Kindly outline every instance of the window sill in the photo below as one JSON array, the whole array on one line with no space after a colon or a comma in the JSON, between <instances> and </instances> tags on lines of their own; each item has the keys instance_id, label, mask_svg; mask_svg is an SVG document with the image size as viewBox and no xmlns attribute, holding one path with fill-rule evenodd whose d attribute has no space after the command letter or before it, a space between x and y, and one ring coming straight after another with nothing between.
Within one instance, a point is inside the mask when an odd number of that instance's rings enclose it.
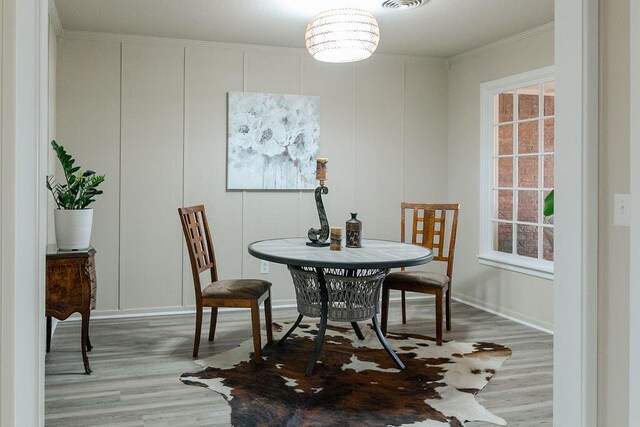
<instances>
[{"instance_id":1,"label":"window sill","mask_svg":"<svg viewBox=\"0 0 640 427\"><path fill-rule=\"evenodd\" d=\"M515 272L529 275L549 280L553 280L553 262L540 260L533 260L528 258L515 255L504 254L496 252L490 252L478 255L478 263L485 265L495 267Z\"/></svg>"}]
</instances>

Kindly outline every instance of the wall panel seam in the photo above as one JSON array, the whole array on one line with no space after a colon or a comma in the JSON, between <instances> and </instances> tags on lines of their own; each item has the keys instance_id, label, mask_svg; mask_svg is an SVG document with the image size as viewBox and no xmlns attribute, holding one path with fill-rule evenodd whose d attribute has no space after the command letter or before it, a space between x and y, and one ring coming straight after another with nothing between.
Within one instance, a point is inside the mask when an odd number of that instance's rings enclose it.
<instances>
[{"instance_id":1,"label":"wall panel seam","mask_svg":"<svg viewBox=\"0 0 640 427\"><path fill-rule=\"evenodd\" d=\"M354 189L353 200L353 205L356 213L360 210L357 204L358 185L357 180L357 155L358 151L357 148L358 140L357 142L358 134L357 129L358 107L357 91L358 79L358 66L357 64L353 66L353 108L352 133L353 140L352 144L353 156L353 185Z\"/></svg>"},{"instance_id":2,"label":"wall panel seam","mask_svg":"<svg viewBox=\"0 0 640 427\"><path fill-rule=\"evenodd\" d=\"M4 213L4 207L6 200L3 204L3 189L4 181L3 177L4 161L4 98L4 30L0 30L0 270L5 260L5 245L3 229L5 228ZM0 424L4 424L5 420L1 414L11 414L7 408L9 402L9 398L5 398L5 382L0 378ZM3 292L6 272L0 271L0 312L3 307ZM7 338L4 331L3 313L0 313L0 342L6 346ZM4 373L6 360L4 355L4 351L0 347L0 377ZM4 29L4 1L0 0L0 22Z\"/></svg>"},{"instance_id":3,"label":"wall panel seam","mask_svg":"<svg viewBox=\"0 0 640 427\"><path fill-rule=\"evenodd\" d=\"M246 190L243 190L242 193L241 212L241 216L242 220L241 227L240 263L241 271L241 277L245 278L244 252L245 232L245 212ZM242 71L243 75L243 81L242 86L243 92L246 91L247 83L247 55L245 51L242 52L243 58L243 67ZM228 140L227 142L227 151L228 149ZM228 103L228 97L227 100ZM228 174L227 177L228 180Z\"/></svg>"},{"instance_id":4,"label":"wall panel seam","mask_svg":"<svg viewBox=\"0 0 640 427\"><path fill-rule=\"evenodd\" d=\"M185 118L186 114L185 112L186 108L186 46L183 49L183 86L182 115L182 138L183 136L182 145L182 206L185 206L185 164L186 142L186 122ZM184 279L184 244L181 244L181 305L185 306L184 291L185 282Z\"/></svg>"},{"instance_id":5,"label":"wall panel seam","mask_svg":"<svg viewBox=\"0 0 640 427\"><path fill-rule=\"evenodd\" d=\"M640 354L640 292L636 286L630 284L640 282L640 269L634 260L640 259L640 224L637 219L640 214L640 150L638 144L640 140L640 127L638 123L640 116L640 78L637 74L640 70L640 5L636 2L630 2L630 38L629 42L630 60L630 127L629 131L630 155L630 174L631 216L637 220L631 222L629 251L630 255L629 281L630 289L629 299L630 303L629 324L629 377L628 420L637 422L640 411L636 403L640 400L640 371L636 361Z\"/></svg>"},{"instance_id":6,"label":"wall panel seam","mask_svg":"<svg viewBox=\"0 0 640 427\"><path fill-rule=\"evenodd\" d=\"M402 109L401 113L402 119L401 133L402 155L403 160L402 165L402 171L401 175L402 179L402 197L403 201L406 201L406 190L407 180L406 176L407 168L406 163L407 159L406 152L406 128L407 124L406 115L407 107L406 109L407 94L406 96L407 86L407 64L405 60L402 63L403 68L402 81L402 90L401 94L402 98Z\"/></svg>"},{"instance_id":7,"label":"wall panel seam","mask_svg":"<svg viewBox=\"0 0 640 427\"><path fill-rule=\"evenodd\" d=\"M123 95L123 44L122 42L118 44L120 48L119 57L119 72L120 76L119 81L119 134L118 173L119 177L118 190L118 271L117 295L118 303L118 310L122 309L121 297L122 275L121 265L122 261L122 178L122 109L123 105L122 101Z\"/></svg>"},{"instance_id":8,"label":"wall panel seam","mask_svg":"<svg viewBox=\"0 0 640 427\"><path fill-rule=\"evenodd\" d=\"M301 209L302 203L302 196L303 192L299 190L298 193L298 223L297 227L298 233L302 233L302 213L301 215L302 207ZM298 76L298 95L302 95L303 75L303 61L301 56L298 56L299 73ZM320 147L322 147L322 132L320 135Z\"/></svg>"}]
</instances>

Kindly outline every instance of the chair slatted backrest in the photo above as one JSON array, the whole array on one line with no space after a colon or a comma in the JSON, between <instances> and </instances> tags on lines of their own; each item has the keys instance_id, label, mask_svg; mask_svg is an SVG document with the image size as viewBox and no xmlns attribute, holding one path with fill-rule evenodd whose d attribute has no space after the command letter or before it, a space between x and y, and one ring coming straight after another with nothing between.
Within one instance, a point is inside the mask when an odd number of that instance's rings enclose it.
<instances>
[{"instance_id":1,"label":"chair slatted backrest","mask_svg":"<svg viewBox=\"0 0 640 427\"><path fill-rule=\"evenodd\" d=\"M407 229L406 224L407 213L412 217L411 240L412 244L420 245L428 248L432 250L434 255L433 260L447 262L447 275L451 278L458 220L459 204L431 204L409 203L401 203L401 242L405 242ZM448 212L453 213L452 223L450 228L448 245L446 244L447 226L447 216Z\"/></svg>"},{"instance_id":2,"label":"chair slatted backrest","mask_svg":"<svg viewBox=\"0 0 640 427\"><path fill-rule=\"evenodd\" d=\"M179 208L178 210L189 254L196 291L197 300L201 294L200 277L200 273L206 270L211 270L211 282L217 281L217 270L215 260L215 255L211 236L204 207L203 205Z\"/></svg>"}]
</instances>

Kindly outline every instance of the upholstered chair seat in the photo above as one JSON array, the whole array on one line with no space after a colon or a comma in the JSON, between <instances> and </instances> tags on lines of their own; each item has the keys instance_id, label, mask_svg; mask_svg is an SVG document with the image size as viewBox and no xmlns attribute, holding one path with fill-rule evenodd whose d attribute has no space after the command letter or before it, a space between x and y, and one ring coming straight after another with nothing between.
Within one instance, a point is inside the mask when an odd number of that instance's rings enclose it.
<instances>
[{"instance_id":1,"label":"upholstered chair seat","mask_svg":"<svg viewBox=\"0 0 640 427\"><path fill-rule=\"evenodd\" d=\"M435 272L421 271L403 271L391 273L385 278L385 282L393 288L393 289L411 291L415 289L416 285L423 289L429 288L436 289L444 288L448 285L450 280L449 277L443 274Z\"/></svg>"},{"instance_id":2,"label":"upholstered chair seat","mask_svg":"<svg viewBox=\"0 0 640 427\"><path fill-rule=\"evenodd\" d=\"M271 283L267 281L256 279L235 279L231 280L222 280L211 283L202 290L202 298L211 298L222 299L226 298L237 299L256 299L268 292L271 286Z\"/></svg>"}]
</instances>

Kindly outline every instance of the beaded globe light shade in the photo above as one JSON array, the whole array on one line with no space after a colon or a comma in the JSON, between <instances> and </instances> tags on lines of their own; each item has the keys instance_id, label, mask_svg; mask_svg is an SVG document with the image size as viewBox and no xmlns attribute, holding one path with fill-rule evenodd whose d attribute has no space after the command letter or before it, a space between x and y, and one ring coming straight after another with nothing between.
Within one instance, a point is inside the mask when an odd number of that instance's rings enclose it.
<instances>
[{"instance_id":1,"label":"beaded globe light shade","mask_svg":"<svg viewBox=\"0 0 640 427\"><path fill-rule=\"evenodd\" d=\"M376 50L380 36L377 22L374 16L365 10L348 8L329 10L321 13L316 16L308 23L305 38L306 46L310 54L317 60L327 62L352 62L366 59Z\"/></svg>"}]
</instances>

